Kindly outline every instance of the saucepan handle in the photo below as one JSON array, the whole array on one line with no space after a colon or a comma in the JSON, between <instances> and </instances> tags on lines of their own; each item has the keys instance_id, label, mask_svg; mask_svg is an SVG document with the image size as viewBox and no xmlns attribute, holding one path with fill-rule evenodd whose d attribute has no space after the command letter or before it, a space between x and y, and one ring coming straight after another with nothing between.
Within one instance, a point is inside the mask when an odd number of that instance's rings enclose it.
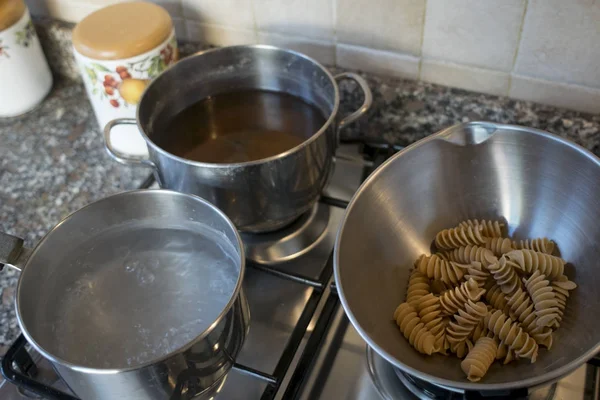
<instances>
[{"instance_id":1,"label":"saucepan handle","mask_svg":"<svg viewBox=\"0 0 600 400\"><path fill-rule=\"evenodd\" d=\"M335 135L335 146L336 150L340 144L340 130L359 119L368 112L372 105L373 99L371 91L366 80L356 73L349 72L345 72L334 76L335 80L338 82L345 80L351 80L357 83L358 86L363 93L364 100L361 106L355 111L341 119L337 124ZM333 161L342 160L346 160L346 161L363 163L365 161L345 156L337 153Z\"/></svg>"},{"instance_id":2,"label":"saucepan handle","mask_svg":"<svg viewBox=\"0 0 600 400\"><path fill-rule=\"evenodd\" d=\"M138 165L152 168L156 171L156 165L145 156L139 156L122 153L114 148L111 137L111 132L114 127L120 125L132 125L137 126L136 120L132 118L118 118L108 122L105 127L104 130L105 147L109 155L118 162L123 164Z\"/></svg>"},{"instance_id":3,"label":"saucepan handle","mask_svg":"<svg viewBox=\"0 0 600 400\"><path fill-rule=\"evenodd\" d=\"M358 109L345 117L339 121L337 125L338 131L348 125L355 121L367 113L370 108L372 104L372 93L370 89L366 80L359 75L355 73L349 72L345 72L335 76L335 79L337 82L345 80L351 80L357 83L358 86L363 93L364 98L363 103Z\"/></svg>"},{"instance_id":4,"label":"saucepan handle","mask_svg":"<svg viewBox=\"0 0 600 400\"><path fill-rule=\"evenodd\" d=\"M24 242L21 238L1 232L0 233L0 271L6 266L13 268L19 271L21 271L27 260L32 250L23 246Z\"/></svg>"},{"instance_id":5,"label":"saucepan handle","mask_svg":"<svg viewBox=\"0 0 600 400\"><path fill-rule=\"evenodd\" d=\"M153 169L154 176L159 185L162 186L159 172L155 163L145 156L137 156L123 153L115 149L112 143L111 134L112 128L119 125L133 125L137 126L136 120L132 118L118 118L108 122L105 127L104 130L105 147L109 155L115 160L120 163L128 165L139 165Z\"/></svg>"}]
</instances>

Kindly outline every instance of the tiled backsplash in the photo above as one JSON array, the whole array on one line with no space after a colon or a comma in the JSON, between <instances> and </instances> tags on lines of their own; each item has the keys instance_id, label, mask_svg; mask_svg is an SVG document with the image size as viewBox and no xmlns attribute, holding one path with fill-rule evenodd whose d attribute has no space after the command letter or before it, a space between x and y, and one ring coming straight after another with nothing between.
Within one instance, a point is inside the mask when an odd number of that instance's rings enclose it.
<instances>
[{"instance_id":1,"label":"tiled backsplash","mask_svg":"<svg viewBox=\"0 0 600 400\"><path fill-rule=\"evenodd\" d=\"M600 114L600 0L152 0L167 9L172 15L179 39L222 45L264 43L295 49L313 57L326 64L411 79L418 79L461 88L550 104ZM33 14L54 17L75 23L94 10L120 0L26 0Z\"/></svg>"}]
</instances>

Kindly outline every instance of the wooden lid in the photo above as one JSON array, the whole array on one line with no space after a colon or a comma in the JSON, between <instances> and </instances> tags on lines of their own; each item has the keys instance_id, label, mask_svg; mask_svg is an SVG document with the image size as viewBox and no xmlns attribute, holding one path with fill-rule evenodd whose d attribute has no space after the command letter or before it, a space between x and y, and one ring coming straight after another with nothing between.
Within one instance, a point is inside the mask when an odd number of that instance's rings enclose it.
<instances>
[{"instance_id":1,"label":"wooden lid","mask_svg":"<svg viewBox=\"0 0 600 400\"><path fill-rule=\"evenodd\" d=\"M15 24L23 15L26 8L25 4L23 0L0 0L0 31L8 28Z\"/></svg>"},{"instance_id":2,"label":"wooden lid","mask_svg":"<svg viewBox=\"0 0 600 400\"><path fill-rule=\"evenodd\" d=\"M127 58L142 54L156 47L168 38L172 30L172 21L168 13L160 6L146 2L128 2L112 5L94 12L79 22L73 31L72 39L75 49L82 55L99 60L110 60Z\"/></svg>"}]
</instances>

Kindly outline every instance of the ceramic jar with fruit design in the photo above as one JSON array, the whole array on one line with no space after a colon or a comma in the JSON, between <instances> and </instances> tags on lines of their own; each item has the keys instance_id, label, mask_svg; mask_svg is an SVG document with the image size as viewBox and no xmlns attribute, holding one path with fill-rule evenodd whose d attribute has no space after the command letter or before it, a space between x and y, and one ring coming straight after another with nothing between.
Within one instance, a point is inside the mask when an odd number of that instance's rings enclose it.
<instances>
[{"instance_id":1,"label":"ceramic jar with fruit design","mask_svg":"<svg viewBox=\"0 0 600 400\"><path fill-rule=\"evenodd\" d=\"M27 8L22 0L0 0L0 117L10 117L22 114L32 109L40 103L50 91L53 79Z\"/></svg>"},{"instance_id":2,"label":"ceramic jar with fruit design","mask_svg":"<svg viewBox=\"0 0 600 400\"><path fill-rule=\"evenodd\" d=\"M162 7L146 2L128 2L113 5L94 12L82 20L73 30L73 41L75 58L80 68L87 93L101 129L112 119L126 117L134 118L136 114L137 104L148 82L159 74L178 59L178 50L171 17ZM130 125L121 127L112 131L111 139L118 150L127 154L143 156L147 154L147 147L137 128Z\"/></svg>"}]
</instances>

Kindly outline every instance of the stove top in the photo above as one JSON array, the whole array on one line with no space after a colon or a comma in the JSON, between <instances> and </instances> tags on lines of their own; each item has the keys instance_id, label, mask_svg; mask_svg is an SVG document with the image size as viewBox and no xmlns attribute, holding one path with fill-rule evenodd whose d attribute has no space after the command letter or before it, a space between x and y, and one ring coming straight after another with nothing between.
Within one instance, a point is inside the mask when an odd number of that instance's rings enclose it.
<instances>
[{"instance_id":1,"label":"stove top","mask_svg":"<svg viewBox=\"0 0 600 400\"><path fill-rule=\"evenodd\" d=\"M234 369L227 376L214 400L261 399L349 399L419 399L462 398L463 394L428 388L424 389L395 369L377 354L368 350L367 346L346 318L336 293L332 273L332 252L336 234L347 203L365 177L378 165L399 149L380 143L356 143L343 145L338 153L334 175L319 204L311 212L296 223L297 229L259 239L245 238L252 255L248 260L244 285L251 313L250 330ZM586 364L558 383L530 391L530 399L600 399L600 370L592 364ZM15 376L24 383L34 380L68 393L68 390L53 372L49 364L31 350L27 353L8 351L5 362L14 360ZM0 380L0 399L12 400L32 398L53 399L73 399L56 395L49 391L41 397L20 388L9 382ZM34 378L29 378L22 372L28 372ZM150 186L152 179L141 186Z\"/></svg>"}]
</instances>

